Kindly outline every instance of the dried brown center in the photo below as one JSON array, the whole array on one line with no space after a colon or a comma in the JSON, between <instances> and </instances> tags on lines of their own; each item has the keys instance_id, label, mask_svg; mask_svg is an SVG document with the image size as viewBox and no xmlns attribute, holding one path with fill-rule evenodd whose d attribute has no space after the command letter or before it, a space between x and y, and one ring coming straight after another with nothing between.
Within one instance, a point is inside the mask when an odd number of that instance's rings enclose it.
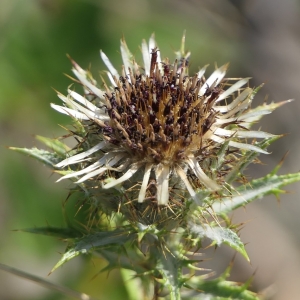
<instances>
[{"instance_id":1,"label":"dried brown center","mask_svg":"<svg viewBox=\"0 0 300 300\"><path fill-rule=\"evenodd\" d=\"M185 75L186 64L184 60L172 66L165 62L160 70L157 60L156 50L153 49L151 63L150 76L142 75L138 72L134 73L130 70L130 79L122 76L115 81L119 84L113 93L107 93L107 108L111 121L103 130L104 135L109 138L110 142L122 146L140 159L144 158L158 162L174 162L190 152L198 151L206 145L205 135L215 120L216 113L212 108L221 91L219 88L207 89L203 96L199 96L199 91L202 85L201 80L197 76L189 77Z\"/></svg>"}]
</instances>

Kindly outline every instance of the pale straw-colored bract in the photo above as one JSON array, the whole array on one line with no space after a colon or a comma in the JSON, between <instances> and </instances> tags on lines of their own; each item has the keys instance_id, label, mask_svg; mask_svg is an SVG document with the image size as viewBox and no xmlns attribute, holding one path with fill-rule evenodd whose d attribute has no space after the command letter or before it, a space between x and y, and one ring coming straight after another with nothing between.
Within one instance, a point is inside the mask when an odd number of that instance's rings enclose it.
<instances>
[{"instance_id":1,"label":"pale straw-colored bract","mask_svg":"<svg viewBox=\"0 0 300 300\"><path fill-rule=\"evenodd\" d=\"M249 130L250 125L262 115L270 113L270 110L251 110L250 106L254 93L252 88L247 87L249 78L233 80L225 78L227 64L218 68L205 80L204 75L206 66L193 76L189 77L187 66L190 53L184 53L184 36L181 50L175 63L170 63L168 59L161 59L161 53L156 44L152 35L148 44L143 40L141 48L143 60L143 67L138 66L124 40L121 40L121 52L123 63L122 73L118 72L104 53L100 50L100 55L108 70L109 86L103 83L101 89L89 72L82 69L73 61L73 72L84 88L83 96L69 88L67 97L58 93L59 98L64 102L64 106L50 104L54 109L86 124L92 124L99 129L89 149L69 157L57 164L58 168L71 167L76 164L77 168L60 179L76 178L78 184L90 180L100 181L103 189L109 189L132 179L134 174L143 174L131 185L138 185L139 189L136 198L130 200L140 202L151 199L161 205L168 205L170 196L170 183L175 178L181 182L191 198L197 201L197 188L201 187L214 192L222 187L222 178L211 178L208 169L202 166L202 162L210 156L216 155L216 151L226 142L229 149L267 153L266 151L246 141L246 139L270 138L274 136L266 132ZM114 173L114 178L108 182L104 179ZM155 182L155 190L149 188L151 182Z\"/></svg>"}]
</instances>

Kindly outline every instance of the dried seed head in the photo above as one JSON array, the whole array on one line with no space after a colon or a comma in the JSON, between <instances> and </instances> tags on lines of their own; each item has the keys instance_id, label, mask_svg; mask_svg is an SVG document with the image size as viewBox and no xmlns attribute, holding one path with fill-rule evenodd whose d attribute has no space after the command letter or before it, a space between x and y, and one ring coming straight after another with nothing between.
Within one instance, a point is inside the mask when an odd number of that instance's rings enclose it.
<instances>
[{"instance_id":1,"label":"dried seed head","mask_svg":"<svg viewBox=\"0 0 300 300\"><path fill-rule=\"evenodd\" d=\"M148 44L144 41L141 48L145 67L139 68L123 39L121 43L121 53L124 65L121 74L115 69L105 54L101 51L101 56L109 72L110 88L104 83L104 90L100 89L91 75L73 62L73 72L84 87L85 92L84 96L70 90L68 96L58 95L67 106L52 105L53 108L78 120L87 128L87 140L84 151L62 161L56 166L61 168L75 164L80 166L71 173L64 176L60 179L73 177L78 178L78 183L87 182L102 182L102 189L109 189L121 184L130 191L130 201L142 202L149 200L160 205L168 205L170 200L177 205L183 202L187 190L189 197L197 201L196 189L201 188L213 191L220 190L225 175L234 163L236 157L230 152L241 149L265 153L265 151L243 140L250 138L267 138L273 135L264 132L247 130L257 113L249 111L253 95L253 89L244 86L248 83L248 78L233 81L225 78L227 65L217 68L207 80L203 77L206 66L193 76L189 76L187 67L190 53L181 52L181 57L172 64L166 59L162 60L153 35ZM222 146L226 144L228 156L225 160L231 163L223 164L213 175L210 169L210 161L217 159L217 153Z\"/></svg>"}]
</instances>

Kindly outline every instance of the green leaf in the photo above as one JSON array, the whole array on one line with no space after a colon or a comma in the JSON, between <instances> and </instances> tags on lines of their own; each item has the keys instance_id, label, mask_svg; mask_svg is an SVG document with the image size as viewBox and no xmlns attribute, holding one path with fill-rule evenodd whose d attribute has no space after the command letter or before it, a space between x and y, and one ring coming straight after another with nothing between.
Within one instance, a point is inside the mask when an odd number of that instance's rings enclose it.
<instances>
[{"instance_id":1,"label":"green leaf","mask_svg":"<svg viewBox=\"0 0 300 300\"><path fill-rule=\"evenodd\" d=\"M26 232L30 233L46 235L60 238L67 239L79 237L83 234L79 232L76 229L72 228L63 228L53 227L47 226L49 227L44 227L32 228L17 230L18 231Z\"/></svg>"},{"instance_id":2,"label":"green leaf","mask_svg":"<svg viewBox=\"0 0 300 300\"><path fill-rule=\"evenodd\" d=\"M215 158L213 160L212 158L211 171L214 173L222 166L226 156L226 151L227 153L229 141L226 141L226 142L222 144Z\"/></svg>"},{"instance_id":3,"label":"green leaf","mask_svg":"<svg viewBox=\"0 0 300 300\"><path fill-rule=\"evenodd\" d=\"M55 165L61 161L61 158L55 153L51 153L51 152L35 148L29 149L25 148L21 148L11 147L9 149L13 150L18 152L29 156L36 159L41 162L54 169L56 169Z\"/></svg>"},{"instance_id":4,"label":"green leaf","mask_svg":"<svg viewBox=\"0 0 300 300\"><path fill-rule=\"evenodd\" d=\"M66 145L57 139L53 139L37 135L36 138L38 140L47 146L47 147L51 149L57 154L61 157L65 158L66 157L66 153L70 151L71 149Z\"/></svg>"},{"instance_id":5,"label":"green leaf","mask_svg":"<svg viewBox=\"0 0 300 300\"><path fill-rule=\"evenodd\" d=\"M130 270L136 272L136 274L142 275L146 272L148 272L145 256L143 253L139 253L136 249L130 249L120 248L120 251L111 251L111 249L97 249L97 253L98 253L109 263L102 271L110 271L117 268L121 268Z\"/></svg>"},{"instance_id":6,"label":"green leaf","mask_svg":"<svg viewBox=\"0 0 300 300\"><path fill-rule=\"evenodd\" d=\"M226 183L230 183L234 181L239 174L242 173L247 166L254 161L254 160L259 154L258 152L252 151L247 151L240 159L238 163L235 166L228 174L225 179ZM265 149L274 142L278 140L282 136L277 136L267 139L266 139L258 143L255 143L255 147L256 146L262 149Z\"/></svg>"},{"instance_id":7,"label":"green leaf","mask_svg":"<svg viewBox=\"0 0 300 300\"><path fill-rule=\"evenodd\" d=\"M223 243L226 244L235 250L240 253L249 261L249 258L247 254L243 243L235 232L228 228L224 228L219 226L213 226L208 224L204 224L198 225L191 222L189 224L190 231L199 238L203 238L205 237L213 241L213 244L215 244L219 246Z\"/></svg>"},{"instance_id":8,"label":"green leaf","mask_svg":"<svg viewBox=\"0 0 300 300\"><path fill-rule=\"evenodd\" d=\"M153 255L158 258L157 262L156 271L157 269L164 279L158 281L162 283L164 287L168 289L170 293L170 299L175 300L180 299L180 290L181 284L178 277L181 273L181 269L180 262L176 255L169 250L169 249L157 247L152 254Z\"/></svg>"},{"instance_id":9,"label":"green leaf","mask_svg":"<svg viewBox=\"0 0 300 300\"><path fill-rule=\"evenodd\" d=\"M198 291L202 291L202 294L194 298L190 296L188 299L198 299L221 300L227 300L231 299L242 300L259 300L259 297L254 293L248 290L247 290L249 282L245 284L241 285L234 282L228 281L222 277L212 280L205 280L200 276L195 276L185 283L185 286L194 290ZM184 296L183 299L186 299Z\"/></svg>"},{"instance_id":10,"label":"green leaf","mask_svg":"<svg viewBox=\"0 0 300 300\"><path fill-rule=\"evenodd\" d=\"M52 272L66 262L77 256L81 254L86 254L90 252L88 251L99 249L106 247L110 245L118 245L123 246L127 242L136 238L138 236L134 233L130 233L122 229L116 229L118 230L103 232L98 232L94 234L90 234L83 237L75 239L74 243L69 247L68 247L67 251L60 260L54 267L51 271Z\"/></svg>"},{"instance_id":11,"label":"green leaf","mask_svg":"<svg viewBox=\"0 0 300 300\"><path fill-rule=\"evenodd\" d=\"M257 199L259 199L268 194L273 194L277 196L285 191L280 190L280 188L289 184L294 183L300 180L300 172L298 173L282 175L268 175L259 179L251 181L248 185L237 188L237 192L233 195L228 196L220 199L219 201L212 204L210 209L208 209L208 213L220 214L224 214L228 213Z\"/></svg>"}]
</instances>

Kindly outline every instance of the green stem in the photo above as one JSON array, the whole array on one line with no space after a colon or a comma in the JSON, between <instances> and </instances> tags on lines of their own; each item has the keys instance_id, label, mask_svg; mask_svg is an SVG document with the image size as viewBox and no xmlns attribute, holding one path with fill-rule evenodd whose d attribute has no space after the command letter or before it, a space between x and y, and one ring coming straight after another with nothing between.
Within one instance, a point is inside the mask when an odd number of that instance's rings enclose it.
<instances>
[{"instance_id":1,"label":"green stem","mask_svg":"<svg viewBox=\"0 0 300 300\"><path fill-rule=\"evenodd\" d=\"M120 271L126 290L128 294L128 299L133 300L135 300L146 299L143 294L144 294L142 288L141 283L139 278L135 278L135 272L127 269L121 268Z\"/></svg>"},{"instance_id":2,"label":"green stem","mask_svg":"<svg viewBox=\"0 0 300 300\"><path fill-rule=\"evenodd\" d=\"M175 288L177 289L170 294L170 299L173 300L181 300L181 299L180 289L179 288Z\"/></svg>"}]
</instances>

